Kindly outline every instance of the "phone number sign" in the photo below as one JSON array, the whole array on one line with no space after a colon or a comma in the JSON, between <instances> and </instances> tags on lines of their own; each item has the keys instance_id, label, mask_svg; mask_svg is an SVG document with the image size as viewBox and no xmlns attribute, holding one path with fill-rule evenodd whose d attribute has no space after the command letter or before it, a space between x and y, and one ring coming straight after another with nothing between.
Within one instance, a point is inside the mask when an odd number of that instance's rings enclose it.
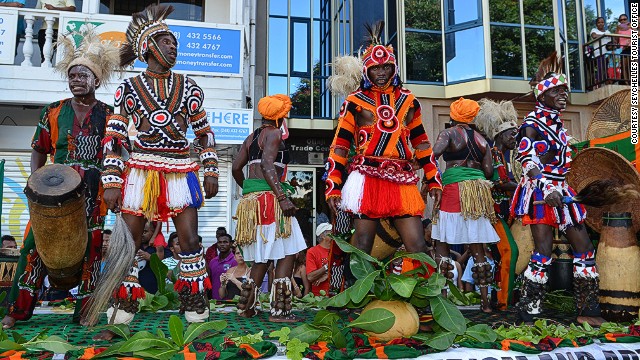
<instances>
[{"instance_id":1,"label":"phone number sign","mask_svg":"<svg viewBox=\"0 0 640 360\"><path fill-rule=\"evenodd\" d=\"M174 70L190 73L217 74L228 76L242 76L242 29L231 29L177 25L167 23L178 41L178 54ZM145 64L139 61L135 61L134 68L146 68Z\"/></svg>"},{"instance_id":2,"label":"phone number sign","mask_svg":"<svg viewBox=\"0 0 640 360\"><path fill-rule=\"evenodd\" d=\"M215 135L216 142L222 144L242 144L245 139L253 130L253 109L221 109L215 108L213 109L206 109L208 117L209 123Z\"/></svg>"}]
</instances>

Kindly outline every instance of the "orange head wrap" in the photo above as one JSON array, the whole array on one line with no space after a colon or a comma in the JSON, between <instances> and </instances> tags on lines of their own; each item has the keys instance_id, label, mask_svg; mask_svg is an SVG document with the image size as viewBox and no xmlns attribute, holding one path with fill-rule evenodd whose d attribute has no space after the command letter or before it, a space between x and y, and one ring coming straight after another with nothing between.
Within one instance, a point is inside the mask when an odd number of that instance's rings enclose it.
<instances>
[{"instance_id":1,"label":"orange head wrap","mask_svg":"<svg viewBox=\"0 0 640 360\"><path fill-rule=\"evenodd\" d=\"M292 106L291 99L287 95L281 94L278 94L270 96L264 97L259 101L258 106L258 110L264 119L278 121L278 120L286 117L290 110Z\"/></svg>"},{"instance_id":2,"label":"orange head wrap","mask_svg":"<svg viewBox=\"0 0 640 360\"><path fill-rule=\"evenodd\" d=\"M480 109L479 105L476 101L468 99L461 98L450 104L450 117L455 121L463 123L471 123L478 113Z\"/></svg>"}]
</instances>

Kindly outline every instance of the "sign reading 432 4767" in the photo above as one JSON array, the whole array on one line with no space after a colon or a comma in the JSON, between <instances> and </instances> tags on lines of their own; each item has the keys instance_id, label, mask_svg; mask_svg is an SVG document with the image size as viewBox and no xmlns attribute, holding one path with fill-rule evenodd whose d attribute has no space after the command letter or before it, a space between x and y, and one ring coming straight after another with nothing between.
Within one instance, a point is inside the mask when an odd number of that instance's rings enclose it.
<instances>
[{"instance_id":1,"label":"sign reading 432 4767","mask_svg":"<svg viewBox=\"0 0 640 360\"><path fill-rule=\"evenodd\" d=\"M6 10L0 10L0 64L13 64L15 54L16 36L18 20L18 14L16 11Z\"/></svg>"}]
</instances>

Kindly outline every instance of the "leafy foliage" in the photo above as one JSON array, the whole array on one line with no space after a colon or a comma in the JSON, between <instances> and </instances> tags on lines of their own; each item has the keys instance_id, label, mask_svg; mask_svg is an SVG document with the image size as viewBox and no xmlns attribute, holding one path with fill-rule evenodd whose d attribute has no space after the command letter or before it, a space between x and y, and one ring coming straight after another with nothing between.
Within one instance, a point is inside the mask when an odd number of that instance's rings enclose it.
<instances>
[{"instance_id":1,"label":"leafy foliage","mask_svg":"<svg viewBox=\"0 0 640 360\"><path fill-rule=\"evenodd\" d=\"M179 306L178 294L174 291L172 286L167 286L166 280L168 271L168 267L158 258L157 254L152 254L150 260L150 265L157 281L158 289L155 294L146 293L145 298L140 300L140 312L156 312L162 310L176 310Z\"/></svg>"}]
</instances>

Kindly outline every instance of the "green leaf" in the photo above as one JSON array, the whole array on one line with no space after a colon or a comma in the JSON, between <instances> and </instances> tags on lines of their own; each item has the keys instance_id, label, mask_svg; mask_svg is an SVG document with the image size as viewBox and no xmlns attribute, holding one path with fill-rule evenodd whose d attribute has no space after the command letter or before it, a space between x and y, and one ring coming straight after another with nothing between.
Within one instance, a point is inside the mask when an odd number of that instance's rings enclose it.
<instances>
[{"instance_id":1,"label":"green leaf","mask_svg":"<svg viewBox=\"0 0 640 360\"><path fill-rule=\"evenodd\" d=\"M206 331L220 331L227 327L227 322L224 320L216 320L218 321L213 321L201 323L193 323L189 325L185 333L184 345L190 343L201 334Z\"/></svg>"},{"instance_id":2,"label":"green leaf","mask_svg":"<svg viewBox=\"0 0 640 360\"><path fill-rule=\"evenodd\" d=\"M287 343L289 339L289 335L291 331L291 329L287 327L282 327L281 329L276 331L272 331L269 335L269 337L278 337L278 341L282 344L286 344Z\"/></svg>"},{"instance_id":3,"label":"green leaf","mask_svg":"<svg viewBox=\"0 0 640 360\"><path fill-rule=\"evenodd\" d=\"M153 312L156 312L165 308L169 303L169 301L167 297L161 294L156 294L153 299L152 304L151 302L151 307L153 310Z\"/></svg>"},{"instance_id":4,"label":"green leaf","mask_svg":"<svg viewBox=\"0 0 640 360\"><path fill-rule=\"evenodd\" d=\"M486 324L479 324L470 327L466 329L465 335L469 336L481 342L493 342L497 339L497 334L491 328L491 327Z\"/></svg>"},{"instance_id":5,"label":"green leaf","mask_svg":"<svg viewBox=\"0 0 640 360\"><path fill-rule=\"evenodd\" d=\"M179 317L175 315L171 315L169 319L169 332L173 341L180 347L182 347L185 345L184 340L184 326L182 321Z\"/></svg>"},{"instance_id":6,"label":"green leaf","mask_svg":"<svg viewBox=\"0 0 640 360\"><path fill-rule=\"evenodd\" d=\"M336 324L335 322L331 324L331 340L334 345L335 346L340 349L346 348L347 344L346 339L340 328L337 323Z\"/></svg>"},{"instance_id":7,"label":"green leaf","mask_svg":"<svg viewBox=\"0 0 640 360\"><path fill-rule=\"evenodd\" d=\"M428 306L430 304L429 303L428 299L421 298L416 296L412 296L409 300L410 303L416 308L424 308Z\"/></svg>"},{"instance_id":8,"label":"green leaf","mask_svg":"<svg viewBox=\"0 0 640 360\"><path fill-rule=\"evenodd\" d=\"M371 262L364 259L357 254L353 253L350 257L349 264L350 262L350 269L352 273L357 279L361 279L365 277L372 272L376 270L375 269Z\"/></svg>"},{"instance_id":9,"label":"green leaf","mask_svg":"<svg viewBox=\"0 0 640 360\"><path fill-rule=\"evenodd\" d=\"M356 319L347 325L349 327L354 327L380 334L390 329L394 324L396 319L394 314L389 310L381 308L376 308L364 312Z\"/></svg>"},{"instance_id":10,"label":"green leaf","mask_svg":"<svg viewBox=\"0 0 640 360\"><path fill-rule=\"evenodd\" d=\"M470 305L469 299L461 293L459 289L454 285L452 281L448 280L447 279L447 284L449 288L451 295L463 304L467 306Z\"/></svg>"},{"instance_id":11,"label":"green leaf","mask_svg":"<svg viewBox=\"0 0 640 360\"><path fill-rule=\"evenodd\" d=\"M349 253L355 253L364 260L377 264L381 267L385 266L382 262L352 245L342 239L334 238L335 241L342 251Z\"/></svg>"},{"instance_id":12,"label":"green leaf","mask_svg":"<svg viewBox=\"0 0 640 360\"><path fill-rule=\"evenodd\" d=\"M422 341L428 346L433 348L437 350L443 351L451 347L457 335L448 331L441 331L429 336L423 334L419 334L412 337L417 340Z\"/></svg>"},{"instance_id":13,"label":"green leaf","mask_svg":"<svg viewBox=\"0 0 640 360\"><path fill-rule=\"evenodd\" d=\"M435 321L445 329L450 331L457 335L462 335L466 330L466 324L464 318L459 309L448 300L440 296L429 298L432 312Z\"/></svg>"},{"instance_id":14,"label":"green leaf","mask_svg":"<svg viewBox=\"0 0 640 360\"><path fill-rule=\"evenodd\" d=\"M21 351L26 350L24 346L13 341L5 339L5 340L0 341L0 350L6 351L11 350Z\"/></svg>"},{"instance_id":15,"label":"green leaf","mask_svg":"<svg viewBox=\"0 0 640 360\"><path fill-rule=\"evenodd\" d=\"M12 336L15 342L19 344L25 344L27 341L22 335L15 331L13 331L12 334Z\"/></svg>"},{"instance_id":16,"label":"green leaf","mask_svg":"<svg viewBox=\"0 0 640 360\"><path fill-rule=\"evenodd\" d=\"M168 272L168 268L158 257L156 253L152 254L151 253L150 262L151 269L155 276L157 283L157 287L158 289L156 293L157 294L165 292L167 274Z\"/></svg>"},{"instance_id":17,"label":"green leaf","mask_svg":"<svg viewBox=\"0 0 640 360\"><path fill-rule=\"evenodd\" d=\"M26 344L26 347L30 349L39 349L52 352L56 354L63 354L69 351L76 350L80 349L80 347L70 344L66 341L60 337L53 335L43 340L39 340L29 344Z\"/></svg>"},{"instance_id":18,"label":"green leaf","mask_svg":"<svg viewBox=\"0 0 640 360\"><path fill-rule=\"evenodd\" d=\"M386 279L376 279L374 286L374 294L376 298L383 301L388 301L393 299L394 293L389 283Z\"/></svg>"},{"instance_id":19,"label":"green leaf","mask_svg":"<svg viewBox=\"0 0 640 360\"><path fill-rule=\"evenodd\" d=\"M413 294L424 297L432 297L441 296L442 292L441 288L435 285L426 283L425 285L423 282L423 286L418 286L414 288L413 293Z\"/></svg>"},{"instance_id":20,"label":"green leaf","mask_svg":"<svg viewBox=\"0 0 640 360\"><path fill-rule=\"evenodd\" d=\"M28 342L34 342L38 340L43 340L47 338L46 333L51 329L46 328L41 331L36 335L31 338Z\"/></svg>"},{"instance_id":21,"label":"green leaf","mask_svg":"<svg viewBox=\"0 0 640 360\"><path fill-rule=\"evenodd\" d=\"M121 352L134 352L143 351L151 349L168 349L179 350L180 348L173 341L169 339L155 338L147 338L145 339L140 339L130 343L123 345L120 349Z\"/></svg>"},{"instance_id":22,"label":"green leaf","mask_svg":"<svg viewBox=\"0 0 640 360\"><path fill-rule=\"evenodd\" d=\"M166 338L166 336L164 332L159 328L156 331L156 336L160 338Z\"/></svg>"},{"instance_id":23,"label":"green leaf","mask_svg":"<svg viewBox=\"0 0 640 360\"><path fill-rule=\"evenodd\" d=\"M406 298L410 297L418 281L415 278L392 274L386 278L389 280L390 285L395 292L402 297Z\"/></svg>"},{"instance_id":24,"label":"green leaf","mask_svg":"<svg viewBox=\"0 0 640 360\"><path fill-rule=\"evenodd\" d=\"M179 350L173 349L150 349L146 350L133 352L134 356L140 357L148 359L153 359L166 360L171 359L174 355L178 353Z\"/></svg>"},{"instance_id":25,"label":"green leaf","mask_svg":"<svg viewBox=\"0 0 640 360\"><path fill-rule=\"evenodd\" d=\"M326 303L325 302L326 306L335 307L341 308L346 306L349 303L350 299L350 292L353 292L352 287L346 289L340 293L328 299Z\"/></svg>"},{"instance_id":26,"label":"green leaf","mask_svg":"<svg viewBox=\"0 0 640 360\"><path fill-rule=\"evenodd\" d=\"M302 342L311 344L316 342L320 336L322 336L324 332L313 325L309 324L304 324L291 330L289 335L289 339L298 339Z\"/></svg>"},{"instance_id":27,"label":"green leaf","mask_svg":"<svg viewBox=\"0 0 640 360\"><path fill-rule=\"evenodd\" d=\"M112 325L107 325L103 328L114 333L118 336L119 336L127 340L130 338L131 334L130 330L128 326L129 325L121 324L116 324Z\"/></svg>"},{"instance_id":28,"label":"green leaf","mask_svg":"<svg viewBox=\"0 0 640 360\"><path fill-rule=\"evenodd\" d=\"M357 280L354 285L350 287L350 296L351 300L355 303L361 302L370 291L373 285L375 279L380 273L380 271L374 271L366 276L365 278Z\"/></svg>"},{"instance_id":29,"label":"green leaf","mask_svg":"<svg viewBox=\"0 0 640 360\"><path fill-rule=\"evenodd\" d=\"M315 325L330 325L338 321L341 318L336 313L326 310L322 310L318 312L314 318L313 323Z\"/></svg>"},{"instance_id":30,"label":"green leaf","mask_svg":"<svg viewBox=\"0 0 640 360\"><path fill-rule=\"evenodd\" d=\"M442 274L438 273L435 273L430 276L428 280L428 284L434 286L438 287L441 289L445 286L446 282L446 278Z\"/></svg>"},{"instance_id":31,"label":"green leaf","mask_svg":"<svg viewBox=\"0 0 640 360\"><path fill-rule=\"evenodd\" d=\"M290 340L287 344L287 358L294 360L301 360L305 351L306 351L310 344L302 342L299 339L295 338Z\"/></svg>"}]
</instances>

